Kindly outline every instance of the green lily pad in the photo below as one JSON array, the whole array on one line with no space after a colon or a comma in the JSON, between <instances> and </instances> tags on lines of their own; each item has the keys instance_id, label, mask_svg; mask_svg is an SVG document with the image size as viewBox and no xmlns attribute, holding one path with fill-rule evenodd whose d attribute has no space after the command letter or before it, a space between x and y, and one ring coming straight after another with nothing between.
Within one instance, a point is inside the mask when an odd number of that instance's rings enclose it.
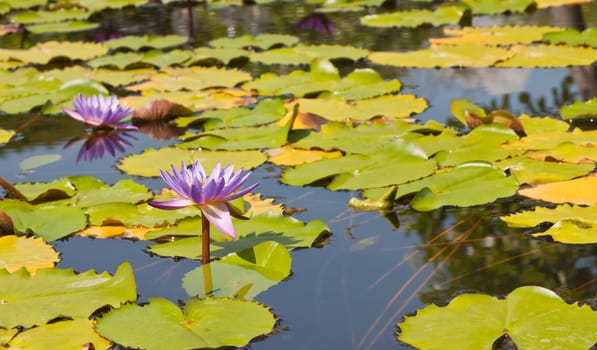
<instances>
[{"instance_id":1,"label":"green lily pad","mask_svg":"<svg viewBox=\"0 0 597 350\"><path fill-rule=\"evenodd\" d=\"M483 204L492 202L499 198L511 197L519 187L515 178L506 176L500 169L486 162L472 162L463 164L453 168L442 169L432 176L398 186L395 196L396 200L406 195L416 193L410 204L413 209L424 212L429 211L445 206L453 206L464 207ZM368 198L379 198L388 190L384 188L364 191L364 196Z\"/></svg>"},{"instance_id":2,"label":"green lily pad","mask_svg":"<svg viewBox=\"0 0 597 350\"><path fill-rule=\"evenodd\" d=\"M164 49L179 46L184 44L188 41L188 37L179 35L169 35L159 36L153 35L135 36L129 35L120 38L112 39L106 41L103 43L111 49L124 48L128 48L132 50L137 51L143 48L147 48Z\"/></svg>"},{"instance_id":3,"label":"green lily pad","mask_svg":"<svg viewBox=\"0 0 597 350\"><path fill-rule=\"evenodd\" d=\"M27 11L15 13L14 15L10 16L10 20L15 23L27 24L38 23L59 22L69 20L84 20L91 16L89 12L79 9L73 8L75 9L62 9L54 11Z\"/></svg>"},{"instance_id":4,"label":"green lily pad","mask_svg":"<svg viewBox=\"0 0 597 350\"><path fill-rule=\"evenodd\" d=\"M61 178L46 183L42 182L30 183L18 183L14 185L24 196L28 201L35 202L44 202L67 198L73 196L76 190L74 186L68 178Z\"/></svg>"},{"instance_id":5,"label":"green lily pad","mask_svg":"<svg viewBox=\"0 0 597 350\"><path fill-rule=\"evenodd\" d=\"M404 322L398 324L401 330L398 340L421 349L440 349L444 350L457 349L491 349L494 342L504 334L508 335L519 349L543 349L547 347L575 350L586 350L597 342L597 313L588 305L581 306L568 304L552 291L538 286L524 286L513 291L504 299L498 299L484 294L463 294L456 297L445 307L431 305L417 312L415 316L406 317Z\"/></svg>"},{"instance_id":6,"label":"green lily pad","mask_svg":"<svg viewBox=\"0 0 597 350\"><path fill-rule=\"evenodd\" d=\"M36 327L19 333L15 337L4 342L9 347L24 349L76 349L81 348L82 344L92 344L93 348L97 350L110 348L111 343L95 332L94 327L94 322L87 319L77 319L73 320L62 321L44 325L40 327Z\"/></svg>"},{"instance_id":7,"label":"green lily pad","mask_svg":"<svg viewBox=\"0 0 597 350\"><path fill-rule=\"evenodd\" d=\"M44 5L46 4L46 0L24 0L20 1L14 2L12 0L10 3L10 7L14 9L25 9Z\"/></svg>"},{"instance_id":8,"label":"green lily pad","mask_svg":"<svg viewBox=\"0 0 597 350\"><path fill-rule=\"evenodd\" d=\"M231 48L240 49L248 47L254 47L264 49L268 49L273 47L282 45L287 46L294 46L299 40L297 37L289 35L279 34L260 34L256 36L245 35L237 38L221 38L210 41L208 44L217 48Z\"/></svg>"},{"instance_id":9,"label":"green lily pad","mask_svg":"<svg viewBox=\"0 0 597 350\"><path fill-rule=\"evenodd\" d=\"M489 45L493 46L502 45L525 44L542 41L545 34L562 30L561 28L549 26L493 26L489 27L464 27L460 29L454 28L446 28L443 30L444 34L450 36L445 38L430 38L430 43L434 44L455 45Z\"/></svg>"},{"instance_id":10,"label":"green lily pad","mask_svg":"<svg viewBox=\"0 0 597 350\"><path fill-rule=\"evenodd\" d=\"M270 333L275 323L275 318L269 310L260 304L253 302L228 299L191 299L186 303L184 314L174 303L162 298L149 298L149 304L142 306L131 304L125 305L119 309L110 311L97 321L96 331L103 336L111 340L128 347L161 350L204 348L215 348L227 346L240 347L246 345L252 338ZM163 334L158 337L149 337L148 334Z\"/></svg>"},{"instance_id":11,"label":"green lily pad","mask_svg":"<svg viewBox=\"0 0 597 350\"><path fill-rule=\"evenodd\" d=\"M501 220L507 223L509 227L526 228L535 227L544 223L554 223L547 230L533 234L535 237L550 236L554 240L559 242L571 244L589 244L597 242L597 206L576 206L567 204L563 204L553 208L536 207L534 211L525 211L500 217Z\"/></svg>"},{"instance_id":12,"label":"green lily pad","mask_svg":"<svg viewBox=\"0 0 597 350\"><path fill-rule=\"evenodd\" d=\"M211 244L211 256L217 258L249 248L266 241L273 241L282 244L288 249L292 249L300 247L309 247L320 237L330 230L325 223L319 220L315 220L305 223L294 218L271 214L253 216L248 220L232 219L238 239L230 241L228 236L218 230L212 225ZM201 257L201 237L189 237L170 242L153 245L149 247L149 251L161 256L174 257L182 257L197 259ZM194 230L188 234L200 235L200 230Z\"/></svg>"},{"instance_id":13,"label":"green lily pad","mask_svg":"<svg viewBox=\"0 0 597 350\"><path fill-rule=\"evenodd\" d=\"M114 185L110 186L103 184L83 190L81 184L84 180L89 184L89 178L80 176L71 179L77 188L77 193L72 199L72 204L77 206L86 208L95 206L101 204L112 202L121 202L134 204L151 199L153 196L147 187L137 183L130 179L119 180Z\"/></svg>"},{"instance_id":14,"label":"green lily pad","mask_svg":"<svg viewBox=\"0 0 597 350\"><path fill-rule=\"evenodd\" d=\"M43 166L59 161L63 157L59 154L46 154L42 155L32 156L25 159L19 163L20 169L26 171L30 171Z\"/></svg>"},{"instance_id":15,"label":"green lily pad","mask_svg":"<svg viewBox=\"0 0 597 350\"><path fill-rule=\"evenodd\" d=\"M239 299L251 300L257 295L275 285L290 275L291 257L286 247L278 242L266 241L255 246L226 256L220 260L197 268L187 273L183 279L183 286L187 293L192 296L206 297L208 295L212 297L228 297Z\"/></svg>"},{"instance_id":16,"label":"green lily pad","mask_svg":"<svg viewBox=\"0 0 597 350\"><path fill-rule=\"evenodd\" d=\"M55 206L48 205L42 206L35 206L24 202L5 199L0 202L0 209L6 213L12 219L16 233L27 234L33 233L36 237L42 237L45 241L50 242L59 239L84 228L87 226L87 218L84 213L80 208Z\"/></svg>"},{"instance_id":17,"label":"green lily pad","mask_svg":"<svg viewBox=\"0 0 597 350\"><path fill-rule=\"evenodd\" d=\"M190 61L191 64L208 65L212 65L218 62L210 62L213 60L221 62L225 65L232 64L233 61L240 60L244 59L248 61L250 52L243 50L239 48L217 48L199 47L194 50L192 59Z\"/></svg>"},{"instance_id":18,"label":"green lily pad","mask_svg":"<svg viewBox=\"0 0 597 350\"><path fill-rule=\"evenodd\" d=\"M89 221L90 225L98 226L111 225L123 225L127 227L134 227L138 226L149 227L156 227L173 224L177 221L186 217L198 215L200 212L198 208L192 206L178 210L163 210L155 208L146 204L134 205L129 203L115 202L110 202L96 205L85 210L89 216Z\"/></svg>"},{"instance_id":19,"label":"green lily pad","mask_svg":"<svg viewBox=\"0 0 597 350\"><path fill-rule=\"evenodd\" d=\"M270 148L275 148L283 145L287 143L288 134L296 116L296 113L287 117L284 124L279 123L255 127L242 127L212 130L197 134L188 133L182 137L186 139L191 138L191 140L178 145L178 147L196 149L221 150L233 151L242 150Z\"/></svg>"},{"instance_id":20,"label":"green lily pad","mask_svg":"<svg viewBox=\"0 0 597 350\"><path fill-rule=\"evenodd\" d=\"M437 132L443 130L444 127L438 123L432 121L422 125L413 124L398 120L386 125L364 123L355 127L339 122L330 122L322 126L320 132L311 132L302 138L292 143L292 147L307 149L315 148L322 149L327 151L335 149L339 149L350 153L369 154L374 154L379 149L385 147L398 137L407 138L416 131L429 130Z\"/></svg>"},{"instance_id":21,"label":"green lily pad","mask_svg":"<svg viewBox=\"0 0 597 350\"><path fill-rule=\"evenodd\" d=\"M98 28L100 24L84 21L68 21L64 22L52 23L47 23L31 24L26 26L27 30L34 34L49 33L68 33L82 31L92 30Z\"/></svg>"},{"instance_id":22,"label":"green lily pad","mask_svg":"<svg viewBox=\"0 0 597 350\"><path fill-rule=\"evenodd\" d=\"M346 99L358 99L369 98L394 92L399 91L401 87L399 80L384 81L378 73L370 69L357 69L341 79L338 71L329 61L321 60L315 60L311 65L311 72L295 71L285 76L278 76L269 72L255 80L244 84L242 88L250 90L254 89L263 95L278 95L291 94L297 97L315 93L328 92Z\"/></svg>"},{"instance_id":23,"label":"green lily pad","mask_svg":"<svg viewBox=\"0 0 597 350\"><path fill-rule=\"evenodd\" d=\"M594 98L586 102L576 101L570 105L563 106L560 110L560 114L562 118L566 120L584 119L597 118L597 98Z\"/></svg>"},{"instance_id":24,"label":"green lily pad","mask_svg":"<svg viewBox=\"0 0 597 350\"><path fill-rule=\"evenodd\" d=\"M233 69L204 68L200 67L191 67L189 68L164 68L158 73L151 76L147 82L129 87L128 90L143 90L154 89L160 91L174 91L183 90L198 91L209 88L228 87L232 87L242 82L251 80L251 75L245 72Z\"/></svg>"},{"instance_id":25,"label":"green lily pad","mask_svg":"<svg viewBox=\"0 0 597 350\"><path fill-rule=\"evenodd\" d=\"M185 127L194 122L199 121L203 121L203 129L210 130L225 127L230 128L256 126L272 123L280 120L286 113L286 109L280 99L265 99L260 102L252 109L241 107L222 110L212 110L203 112L200 116L196 117L177 118L176 123L178 126Z\"/></svg>"},{"instance_id":26,"label":"green lily pad","mask_svg":"<svg viewBox=\"0 0 597 350\"><path fill-rule=\"evenodd\" d=\"M289 49L288 47L273 49L262 52L252 53L249 57L251 61L258 62L264 64L292 64L297 65L304 64L308 64L315 59L331 60L338 59L346 59L354 61L365 58L369 54L367 50L355 48L351 46L329 45L320 45L314 46L298 45Z\"/></svg>"},{"instance_id":27,"label":"green lily pad","mask_svg":"<svg viewBox=\"0 0 597 350\"><path fill-rule=\"evenodd\" d=\"M93 12L99 11L111 8L112 9L120 9L129 6L140 6L146 4L149 0L78 0L77 3Z\"/></svg>"},{"instance_id":28,"label":"green lily pad","mask_svg":"<svg viewBox=\"0 0 597 350\"><path fill-rule=\"evenodd\" d=\"M470 17L470 8L460 3L456 3L438 7L435 11L425 10L420 10L400 11L387 13L368 15L360 19L361 25L376 27L415 27L427 24L438 26L451 24L454 25L459 23L468 11Z\"/></svg>"},{"instance_id":29,"label":"green lily pad","mask_svg":"<svg viewBox=\"0 0 597 350\"><path fill-rule=\"evenodd\" d=\"M583 176L594 170L594 164L577 164L557 162L551 162L533 159L523 156L503 160L495 164L503 170L509 170L512 175L516 178L518 182L533 185L551 182L567 180L577 177Z\"/></svg>"},{"instance_id":30,"label":"green lily pad","mask_svg":"<svg viewBox=\"0 0 597 350\"><path fill-rule=\"evenodd\" d=\"M339 97L310 99L299 99L295 102L299 104L299 111L317 115L329 120L337 121L354 120L364 121L376 117L399 118L407 117L414 113L420 113L424 111L428 105L426 100L412 95L386 95L374 98L358 100L349 102Z\"/></svg>"},{"instance_id":31,"label":"green lily pad","mask_svg":"<svg viewBox=\"0 0 597 350\"><path fill-rule=\"evenodd\" d=\"M147 149L143 153L129 156L121 160L121 162L117 167L128 174L132 175L147 176L159 176L159 170L169 168L171 164L179 164L183 161L187 163L196 161L200 161L206 169L212 169L218 162L224 165L233 164L238 167L246 169L254 168L266 161L266 156L261 152L256 150L252 151L218 151L196 150L187 150L179 148L167 147L159 149Z\"/></svg>"},{"instance_id":32,"label":"green lily pad","mask_svg":"<svg viewBox=\"0 0 597 350\"><path fill-rule=\"evenodd\" d=\"M536 6L535 2L532 0L463 0L463 3L469 6L474 14L497 14L507 12L524 12L529 10Z\"/></svg>"},{"instance_id":33,"label":"green lily pad","mask_svg":"<svg viewBox=\"0 0 597 350\"><path fill-rule=\"evenodd\" d=\"M62 42L51 41L40 43L26 50L4 49L0 49L0 60L7 60L10 58L29 63L47 64L51 60L57 57L65 57L74 60L78 59L83 60L88 60L107 53L108 47L100 44L77 42Z\"/></svg>"},{"instance_id":34,"label":"green lily pad","mask_svg":"<svg viewBox=\"0 0 597 350\"><path fill-rule=\"evenodd\" d=\"M509 52L513 54L510 58L496 64L495 67L536 67L549 68L575 66L581 66L590 65L597 60L597 49L580 47L570 47L563 45L541 45L529 46L517 45L510 48Z\"/></svg>"},{"instance_id":35,"label":"green lily pad","mask_svg":"<svg viewBox=\"0 0 597 350\"><path fill-rule=\"evenodd\" d=\"M373 52L369 54L369 60L375 63L394 66L403 67L433 68L438 67L446 68L451 67L487 67L492 66L496 63L504 60L513 55L511 51L503 48L474 45L461 45L457 46L437 45L427 49L405 52Z\"/></svg>"},{"instance_id":36,"label":"green lily pad","mask_svg":"<svg viewBox=\"0 0 597 350\"><path fill-rule=\"evenodd\" d=\"M349 155L341 158L325 159L310 163L300 165L294 168L288 168L282 173L281 181L290 185L299 186L312 183L325 178L332 178L327 188L332 190L345 189L352 190L377 187L403 183L421 178L432 174L438 166L434 160L429 160L423 150L414 143L402 140L397 140L380 149L371 155Z\"/></svg>"},{"instance_id":37,"label":"green lily pad","mask_svg":"<svg viewBox=\"0 0 597 350\"><path fill-rule=\"evenodd\" d=\"M4 270L0 270L0 294L3 300L2 305L4 312L0 314L0 326L6 328L20 326L28 328L34 325L42 325L51 320L58 317L87 318L96 310L106 305L118 306L123 302L136 300L136 292L134 276L131 265L127 262L120 265L113 277L106 273L97 274L91 270L76 275L73 270L49 269L38 270L35 276L31 277L27 271L23 269L11 274Z\"/></svg>"},{"instance_id":38,"label":"green lily pad","mask_svg":"<svg viewBox=\"0 0 597 350\"><path fill-rule=\"evenodd\" d=\"M567 29L560 31L555 31L544 34L544 39L553 44L565 44L573 46L585 45L588 46L597 47L597 27L588 28L581 32L575 29Z\"/></svg>"}]
</instances>

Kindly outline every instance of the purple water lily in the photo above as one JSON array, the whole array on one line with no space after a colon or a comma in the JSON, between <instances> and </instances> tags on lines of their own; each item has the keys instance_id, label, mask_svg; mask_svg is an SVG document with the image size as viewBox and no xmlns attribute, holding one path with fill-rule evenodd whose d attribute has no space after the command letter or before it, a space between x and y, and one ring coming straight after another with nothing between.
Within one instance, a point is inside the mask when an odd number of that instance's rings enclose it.
<instances>
[{"instance_id":1,"label":"purple water lily","mask_svg":"<svg viewBox=\"0 0 597 350\"><path fill-rule=\"evenodd\" d=\"M65 107L61 107L63 111L73 118L83 122L93 127L107 127L117 129L137 129L135 126L127 124L120 122L134 111L119 104L117 98L113 96L105 97L100 94L85 98L82 94L78 94L73 100L74 111Z\"/></svg>"},{"instance_id":2,"label":"purple water lily","mask_svg":"<svg viewBox=\"0 0 597 350\"><path fill-rule=\"evenodd\" d=\"M246 188L241 189L251 173L240 170L234 172L232 164L222 169L219 162L208 176L200 163L196 162L187 167L183 161L179 172L172 164L172 174L165 171L160 170L162 179L180 196L164 202L152 201L148 204L161 209L177 209L195 205L200 209L204 217L221 231L235 239L235 232L227 202L242 196L256 188L259 184L254 184Z\"/></svg>"}]
</instances>

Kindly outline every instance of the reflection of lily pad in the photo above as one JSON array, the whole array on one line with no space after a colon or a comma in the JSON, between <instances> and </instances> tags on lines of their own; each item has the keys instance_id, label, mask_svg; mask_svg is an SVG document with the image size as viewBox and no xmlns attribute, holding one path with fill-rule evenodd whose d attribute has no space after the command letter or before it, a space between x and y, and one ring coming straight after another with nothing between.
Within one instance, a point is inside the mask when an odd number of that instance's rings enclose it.
<instances>
[{"instance_id":1,"label":"reflection of lily pad","mask_svg":"<svg viewBox=\"0 0 597 350\"><path fill-rule=\"evenodd\" d=\"M528 286L515 289L504 299L498 299L484 294L461 294L444 307L431 305L417 312L415 316L406 317L405 321L397 325L402 329L397 339L418 348L428 350L437 349L447 350L458 349L491 349L494 342L506 333L519 349L555 349L586 350L597 342L597 313L587 305L580 306L568 304L552 291L541 287Z\"/></svg>"}]
</instances>

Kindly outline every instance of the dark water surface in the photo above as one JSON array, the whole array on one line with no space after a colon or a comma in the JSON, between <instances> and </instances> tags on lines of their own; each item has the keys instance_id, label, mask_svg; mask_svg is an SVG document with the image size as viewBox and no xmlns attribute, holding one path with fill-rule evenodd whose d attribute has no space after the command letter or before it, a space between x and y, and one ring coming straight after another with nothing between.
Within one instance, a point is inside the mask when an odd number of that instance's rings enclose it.
<instances>
[{"instance_id":1,"label":"dark water surface","mask_svg":"<svg viewBox=\"0 0 597 350\"><path fill-rule=\"evenodd\" d=\"M534 239L521 230L511 230L498 220L499 216L534 204L518 198L483 206L462 209L446 208L427 213L418 213L405 207L398 207L393 218L386 218L375 212L352 211L345 203L358 192L332 192L316 187L298 188L280 184L278 180L281 169L266 163L255 170L250 182L260 182L259 192L291 207L307 209L294 215L302 220L322 219L328 224L333 234L323 247L293 251L292 277L258 296L258 300L270 306L281 321L277 333L252 344L250 348L263 350L336 349L393 349L410 348L395 341L396 323L405 315L432 302L445 303L463 290L503 295L520 286L534 284L553 289L567 300L594 298L597 293L597 250L595 246L570 246ZM402 93L413 93L428 100L431 107L416 118L450 123L449 103L452 99L465 98L488 109L505 108L515 114L556 115L561 105L583 98L578 87L580 77L570 69L399 69L360 62L341 67L344 72L369 65L388 79L398 78L404 85ZM195 45L202 45L216 37L266 33L286 33L298 35L304 43L346 44L372 50L410 50L425 47L427 37L441 35L441 28L397 29L377 29L361 27L357 19L364 13L329 14L337 31L333 34L298 30L295 22L310 13L310 7L292 2L279 2L273 5L218 8L196 5L193 9L192 37ZM69 139L84 132L82 125L65 117L45 117L23 115L0 117L0 128L22 128L20 139L0 148L0 175L13 182L46 181L73 175L93 175L108 183L127 177L115 168L116 160L108 156L92 163L76 163L78 146L63 149ZM189 299L181 285L183 275L197 266L200 262L150 257L144 250L148 242L113 239L105 240L75 237L53 243L62 256L58 267L112 272L126 259L134 266L141 302L151 297L165 297L173 301ZM189 34L189 21L185 5L150 6L101 14L104 34ZM507 24L553 24L553 13L544 10L528 15L474 17L475 25ZM18 164L25 158L50 153L62 153L62 160L28 173L21 173ZM161 147L173 141L156 141L137 132L137 139L127 153L138 153L148 147ZM255 76L264 71L287 72L297 67L243 66ZM594 3L580 7L587 25L595 25L597 18ZM134 178L157 192L164 185L160 179ZM99 32L69 35L69 39L92 40ZM3 47L15 47L21 40L15 36L0 41ZM61 36L30 36L27 45ZM422 245L444 231L446 236L434 244ZM470 234L466 242L460 244L455 238L462 233Z\"/></svg>"}]
</instances>

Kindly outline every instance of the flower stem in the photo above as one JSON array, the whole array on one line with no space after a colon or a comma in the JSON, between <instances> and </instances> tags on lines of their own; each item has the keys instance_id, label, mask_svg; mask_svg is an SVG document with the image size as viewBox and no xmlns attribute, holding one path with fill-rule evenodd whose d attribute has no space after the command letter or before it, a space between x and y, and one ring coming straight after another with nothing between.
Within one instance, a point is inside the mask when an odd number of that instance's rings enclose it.
<instances>
[{"instance_id":1,"label":"flower stem","mask_svg":"<svg viewBox=\"0 0 597 350\"><path fill-rule=\"evenodd\" d=\"M202 262L205 266L205 264L209 264L210 260L210 224L208 220L205 215L202 215Z\"/></svg>"}]
</instances>

